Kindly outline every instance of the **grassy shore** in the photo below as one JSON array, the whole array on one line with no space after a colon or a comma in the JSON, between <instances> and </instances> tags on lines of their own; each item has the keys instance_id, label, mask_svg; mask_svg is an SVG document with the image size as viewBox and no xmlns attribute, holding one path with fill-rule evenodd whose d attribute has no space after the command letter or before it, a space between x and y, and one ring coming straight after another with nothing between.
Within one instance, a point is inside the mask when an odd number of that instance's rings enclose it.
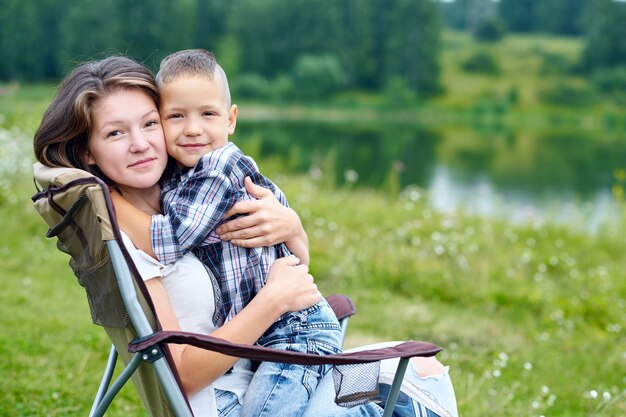
<instances>
[{"instance_id":1,"label":"grassy shore","mask_svg":"<svg viewBox=\"0 0 626 417\"><path fill-rule=\"evenodd\" d=\"M451 366L462 416L505 415L528 416L622 416L626 410L624 330L626 282L623 278L623 240L618 233L588 236L547 224L511 225L463 215L440 215L427 207L423 191L414 189L394 198L377 192L335 189L306 178L273 174L300 213L311 240L312 271L325 293L340 292L352 296L360 311L350 324L348 346L389 339L417 339L431 341L445 347L439 358ZM0 196L0 224L4 235L0 249L3 289L0 295L0 338L5 356L0 367L0 416L85 415L105 359L107 344L103 331L90 324L85 296L67 266L67 260L44 235L45 229L28 200L34 190L25 172L3 187ZM111 415L137 415L139 406L133 390L127 390Z\"/></svg>"}]
</instances>

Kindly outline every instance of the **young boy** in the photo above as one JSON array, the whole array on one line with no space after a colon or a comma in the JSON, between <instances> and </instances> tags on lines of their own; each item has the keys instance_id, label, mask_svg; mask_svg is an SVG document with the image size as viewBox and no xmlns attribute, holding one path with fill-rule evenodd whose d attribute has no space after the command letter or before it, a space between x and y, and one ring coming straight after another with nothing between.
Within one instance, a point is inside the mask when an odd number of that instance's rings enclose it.
<instances>
[{"instance_id":1,"label":"young boy","mask_svg":"<svg viewBox=\"0 0 626 417\"><path fill-rule=\"evenodd\" d=\"M177 168L172 178L163 185L162 202L163 215L153 216L151 226L153 251L163 264L171 263L192 249L219 280L222 295L223 317L226 321L237 314L264 285L269 268L275 259L290 254L284 244L254 249L242 248L220 240L215 231L223 216L235 202L251 199L244 186L244 179L249 176L254 183L270 189L282 204L287 205L286 197L273 183L260 174L254 161L242 153L228 138L236 129L237 105L231 105L227 77L211 53L203 50L186 50L172 54L163 60L156 78L161 96L160 110L168 153L176 160ZM310 395L329 367L315 367L264 362L257 370L243 401L242 416L273 415L297 416L303 413ZM258 341L259 345L319 354L337 353L341 348L341 330L334 313L326 302L322 301L309 309L282 316Z\"/></svg>"}]
</instances>

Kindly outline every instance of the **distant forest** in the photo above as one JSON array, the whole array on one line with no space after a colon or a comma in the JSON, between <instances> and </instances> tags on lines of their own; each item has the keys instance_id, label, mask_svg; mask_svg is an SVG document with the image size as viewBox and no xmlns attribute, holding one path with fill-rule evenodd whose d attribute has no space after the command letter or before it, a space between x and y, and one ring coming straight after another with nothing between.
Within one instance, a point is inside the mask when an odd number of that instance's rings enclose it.
<instances>
[{"instance_id":1,"label":"distant forest","mask_svg":"<svg viewBox=\"0 0 626 417\"><path fill-rule=\"evenodd\" d=\"M580 67L585 71L612 68L626 68L626 2L613 0L464 0L446 1L420 0L191 0L77 0L70 2L58 0L0 0L0 81L56 81L78 62L118 53L133 57L154 69L163 56L178 49L200 47L214 51L229 74L238 76L240 89L258 89L270 80L272 90L290 89L295 84L302 86L300 94L322 94L340 89L374 91L393 84L425 96L437 94L440 74L438 57L441 49L440 36L445 27L469 32L485 42L496 42L509 33L539 33L581 37L585 45ZM313 91L306 91L306 85L316 85Z\"/></svg>"}]
</instances>

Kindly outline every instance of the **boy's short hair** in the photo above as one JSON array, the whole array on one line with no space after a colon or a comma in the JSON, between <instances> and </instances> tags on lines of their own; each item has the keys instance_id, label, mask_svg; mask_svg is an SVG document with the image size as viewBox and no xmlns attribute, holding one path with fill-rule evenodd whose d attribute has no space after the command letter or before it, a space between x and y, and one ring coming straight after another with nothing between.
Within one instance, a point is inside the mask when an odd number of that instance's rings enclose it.
<instances>
[{"instance_id":1,"label":"boy's short hair","mask_svg":"<svg viewBox=\"0 0 626 417\"><path fill-rule=\"evenodd\" d=\"M197 76L206 77L213 80L216 75L222 84L224 97L228 108L231 104L231 99L227 77L223 69L217 62L213 53L203 49L188 49L175 52L167 56L161 61L159 70L156 76L156 83L159 88L165 83L173 81L182 76Z\"/></svg>"}]
</instances>

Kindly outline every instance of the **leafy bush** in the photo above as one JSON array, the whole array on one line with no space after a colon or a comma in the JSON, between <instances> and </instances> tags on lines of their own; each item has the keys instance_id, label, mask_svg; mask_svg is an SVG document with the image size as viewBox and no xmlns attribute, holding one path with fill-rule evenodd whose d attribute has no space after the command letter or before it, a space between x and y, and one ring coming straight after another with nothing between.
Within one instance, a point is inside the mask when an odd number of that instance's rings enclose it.
<instances>
[{"instance_id":1,"label":"leafy bush","mask_svg":"<svg viewBox=\"0 0 626 417\"><path fill-rule=\"evenodd\" d=\"M332 94L345 87L347 80L346 75L339 61L335 56L329 55L316 55L304 54L299 57L296 62L293 70L294 92L297 96L303 99L319 99Z\"/></svg>"},{"instance_id":2,"label":"leafy bush","mask_svg":"<svg viewBox=\"0 0 626 417\"><path fill-rule=\"evenodd\" d=\"M496 75L500 73L500 69L495 59L492 54L486 51L482 50L483 51L477 51L461 64L462 69L467 72L484 74L491 75Z\"/></svg>"},{"instance_id":3,"label":"leafy bush","mask_svg":"<svg viewBox=\"0 0 626 417\"><path fill-rule=\"evenodd\" d=\"M410 89L404 79L400 77L393 77L385 82L384 89L384 94L388 107L399 107L407 105L415 100L416 96L415 92Z\"/></svg>"},{"instance_id":4,"label":"leafy bush","mask_svg":"<svg viewBox=\"0 0 626 417\"><path fill-rule=\"evenodd\" d=\"M540 93L541 99L546 103L562 106L580 107L592 104L594 102L595 98L592 92L587 88L571 84L572 83L559 82L552 87L547 89Z\"/></svg>"},{"instance_id":5,"label":"leafy bush","mask_svg":"<svg viewBox=\"0 0 626 417\"><path fill-rule=\"evenodd\" d=\"M592 78L592 82L599 92L611 94L619 92L626 93L626 68L620 67L606 69L595 72Z\"/></svg>"},{"instance_id":6,"label":"leafy bush","mask_svg":"<svg viewBox=\"0 0 626 417\"><path fill-rule=\"evenodd\" d=\"M542 59L542 63L539 71L541 75L555 75L572 73L574 70L572 63L564 56L562 54L546 52L540 52Z\"/></svg>"},{"instance_id":7,"label":"leafy bush","mask_svg":"<svg viewBox=\"0 0 626 417\"><path fill-rule=\"evenodd\" d=\"M265 99L272 94L272 85L267 79L256 73L245 73L235 77L231 83L231 88L234 94L242 98L257 99Z\"/></svg>"},{"instance_id":8,"label":"leafy bush","mask_svg":"<svg viewBox=\"0 0 626 417\"><path fill-rule=\"evenodd\" d=\"M474 34L477 39L482 41L495 42L500 40L505 36L506 30L503 22L497 17L490 18L484 19L478 23Z\"/></svg>"}]
</instances>

